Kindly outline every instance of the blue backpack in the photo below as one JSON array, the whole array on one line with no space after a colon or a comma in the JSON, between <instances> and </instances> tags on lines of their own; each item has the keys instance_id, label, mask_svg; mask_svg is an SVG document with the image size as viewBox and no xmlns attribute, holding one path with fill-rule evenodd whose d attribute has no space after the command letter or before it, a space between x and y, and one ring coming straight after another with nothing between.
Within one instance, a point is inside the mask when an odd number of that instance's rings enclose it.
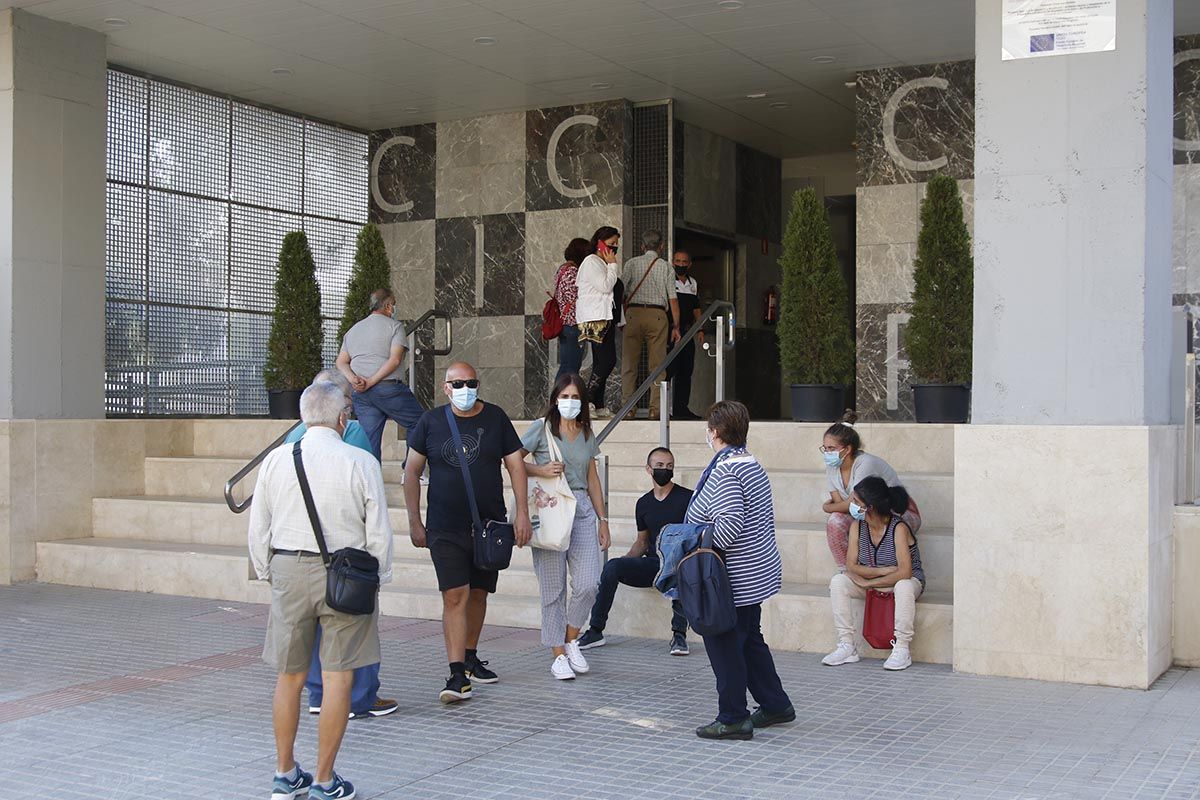
<instances>
[{"instance_id":1,"label":"blue backpack","mask_svg":"<svg viewBox=\"0 0 1200 800\"><path fill-rule=\"evenodd\" d=\"M702 636L718 636L731 630L736 626L737 615L731 587L723 557L713 546L713 525L707 525L702 532L699 545L680 560L675 573L679 598L683 612L692 628Z\"/></svg>"}]
</instances>

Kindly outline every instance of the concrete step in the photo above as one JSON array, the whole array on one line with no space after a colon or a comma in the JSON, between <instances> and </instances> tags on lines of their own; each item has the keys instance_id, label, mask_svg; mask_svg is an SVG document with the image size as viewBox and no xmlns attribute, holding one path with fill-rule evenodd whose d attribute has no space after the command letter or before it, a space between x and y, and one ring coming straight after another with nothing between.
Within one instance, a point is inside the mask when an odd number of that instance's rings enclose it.
<instances>
[{"instance_id":1,"label":"concrete step","mask_svg":"<svg viewBox=\"0 0 1200 800\"><path fill-rule=\"evenodd\" d=\"M37 576L43 582L88 587L182 595L246 602L269 602L269 586L251 578L246 548L122 539L91 538L37 543ZM764 605L763 632L773 649L821 652L829 650L834 645L827 586L788 582L783 592ZM381 592L380 607L384 614L439 620L442 609L431 564L408 557L397 559L395 580ZM624 587L618 591L608 632L620 635L665 637L670 622L669 603L654 591ZM489 600L489 621L494 624L533 628L540 626L540 604L531 570L517 564L501 576L499 593ZM952 604L948 593L930 591L919 601L913 652L915 660L949 663L952 653ZM883 656L860 643L865 655Z\"/></svg>"},{"instance_id":2,"label":"concrete step","mask_svg":"<svg viewBox=\"0 0 1200 800\"><path fill-rule=\"evenodd\" d=\"M93 502L93 536L106 539L132 539L186 544L243 547L246 541L248 514L238 515L229 511L223 501L209 498L161 497L140 497L97 498ZM823 523L781 523L777 530L777 539L783 561L785 577L805 583L825 583L836 567L829 552ZM951 590L953 575L953 539L950 529L925 526L918 535L930 590ZM637 537L635 519L631 516L612 516L610 524L613 541L610 556L614 557L625 553ZM397 554L415 551L408 536L408 517L402 506L392 506L388 515L396 536L395 545ZM518 551L517 560L528 560L528 551Z\"/></svg>"}]
</instances>

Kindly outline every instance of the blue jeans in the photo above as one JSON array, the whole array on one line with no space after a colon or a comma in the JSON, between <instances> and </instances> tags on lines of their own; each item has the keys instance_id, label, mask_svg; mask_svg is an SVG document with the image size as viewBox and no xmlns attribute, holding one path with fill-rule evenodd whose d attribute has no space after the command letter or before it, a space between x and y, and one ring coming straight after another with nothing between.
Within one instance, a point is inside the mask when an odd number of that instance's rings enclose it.
<instances>
[{"instance_id":1,"label":"blue jeans","mask_svg":"<svg viewBox=\"0 0 1200 800\"><path fill-rule=\"evenodd\" d=\"M377 663L353 670L353 680L351 692L351 712L356 713L365 713L373 707L378 698L380 665ZM318 626L310 667L305 686L308 692L310 706L320 707L323 699L323 689L321 665L319 659L319 649L321 638L321 630Z\"/></svg>"},{"instance_id":2,"label":"blue jeans","mask_svg":"<svg viewBox=\"0 0 1200 800\"><path fill-rule=\"evenodd\" d=\"M381 460L382 437L384 426L389 418L407 430L411 429L425 411L407 385L399 381L383 381L364 392L354 392L352 396L353 409L369 440L373 453L377 460Z\"/></svg>"},{"instance_id":3,"label":"blue jeans","mask_svg":"<svg viewBox=\"0 0 1200 800\"><path fill-rule=\"evenodd\" d=\"M781 713L791 704L778 676L771 653L763 638L760 627L761 615L761 604L737 607L737 623L733 629L718 636L703 636L705 646L716 681L719 707L718 721L725 724L737 724L751 716L746 704L747 689L761 708L768 713Z\"/></svg>"},{"instance_id":4,"label":"blue jeans","mask_svg":"<svg viewBox=\"0 0 1200 800\"><path fill-rule=\"evenodd\" d=\"M556 379L567 373L579 374L582 365L583 353L579 340L579 330L577 326L569 325L564 325L558 340L558 355L559 365Z\"/></svg>"},{"instance_id":5,"label":"blue jeans","mask_svg":"<svg viewBox=\"0 0 1200 800\"><path fill-rule=\"evenodd\" d=\"M618 585L621 584L641 588L651 587L660 567L659 559L651 556L635 557L626 556L609 559L602 570L598 593L591 612L590 628L601 633L605 628ZM679 601L675 599L672 603L672 615L671 628L674 634L687 635L687 622L682 612Z\"/></svg>"}]
</instances>

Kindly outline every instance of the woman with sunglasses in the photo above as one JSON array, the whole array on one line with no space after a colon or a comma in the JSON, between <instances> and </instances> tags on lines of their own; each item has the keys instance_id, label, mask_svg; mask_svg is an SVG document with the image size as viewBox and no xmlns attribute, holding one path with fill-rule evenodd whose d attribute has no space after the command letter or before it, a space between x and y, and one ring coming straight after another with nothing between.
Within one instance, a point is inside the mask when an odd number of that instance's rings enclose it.
<instances>
[{"instance_id":1,"label":"woman with sunglasses","mask_svg":"<svg viewBox=\"0 0 1200 800\"><path fill-rule=\"evenodd\" d=\"M610 536L603 495L595 460L599 447L591 427L586 388L578 374L560 375L554 385L544 417L533 422L522 437L523 456L533 455L535 464L526 464L526 472L535 477L551 479L564 475L577 502L567 550L559 551L535 547L532 552L534 570L539 583L542 606L541 642L553 651L551 674L557 680L570 680L590 670L576 639L587 622L598 591L602 565L601 551L609 548ZM552 460L549 440L551 436L562 461ZM571 579L570 598L567 591L568 571Z\"/></svg>"},{"instance_id":2,"label":"woman with sunglasses","mask_svg":"<svg viewBox=\"0 0 1200 800\"><path fill-rule=\"evenodd\" d=\"M615 329L620 322L616 312L620 307L615 295L619 282L619 268L617 254L620 235L617 229L610 226L602 226L596 230L589 242L590 252L579 266L576 279L578 291L575 314L580 343L591 342L592 370L587 386L587 394L592 399L591 416L595 418L607 418L612 416L605 406L605 385L616 363Z\"/></svg>"},{"instance_id":3,"label":"woman with sunglasses","mask_svg":"<svg viewBox=\"0 0 1200 800\"><path fill-rule=\"evenodd\" d=\"M858 416L851 410L847 410L842 420L827 428L820 449L826 470L829 498L823 504L823 511L829 515L826 526L828 546L840 573L846 569L849 534L855 522L850 513L851 488L868 477L879 477L890 487L899 486L901 481L895 469L882 458L864 451L861 437L854 426ZM915 501L908 497L908 505L901 515L913 534L921 527L921 516Z\"/></svg>"}]
</instances>

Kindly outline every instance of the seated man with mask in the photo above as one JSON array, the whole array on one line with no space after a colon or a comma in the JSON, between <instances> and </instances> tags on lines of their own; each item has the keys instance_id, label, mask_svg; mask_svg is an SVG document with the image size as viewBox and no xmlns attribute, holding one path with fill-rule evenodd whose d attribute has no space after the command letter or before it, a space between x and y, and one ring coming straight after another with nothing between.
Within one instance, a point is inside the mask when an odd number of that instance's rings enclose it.
<instances>
[{"instance_id":1,"label":"seated man with mask","mask_svg":"<svg viewBox=\"0 0 1200 800\"><path fill-rule=\"evenodd\" d=\"M625 556L609 559L602 572L598 594L592 609L589 629L577 639L581 650L603 646L606 642L603 633L619 584L642 588L651 587L660 565L656 544L659 533L665 525L683 523L693 492L674 483L674 460L672 452L660 446L649 452L646 469L654 484L653 488L638 500L636 507L637 538ZM686 640L687 624L678 600L672 602L672 634L669 651L671 655L686 656L690 651Z\"/></svg>"}]
</instances>

